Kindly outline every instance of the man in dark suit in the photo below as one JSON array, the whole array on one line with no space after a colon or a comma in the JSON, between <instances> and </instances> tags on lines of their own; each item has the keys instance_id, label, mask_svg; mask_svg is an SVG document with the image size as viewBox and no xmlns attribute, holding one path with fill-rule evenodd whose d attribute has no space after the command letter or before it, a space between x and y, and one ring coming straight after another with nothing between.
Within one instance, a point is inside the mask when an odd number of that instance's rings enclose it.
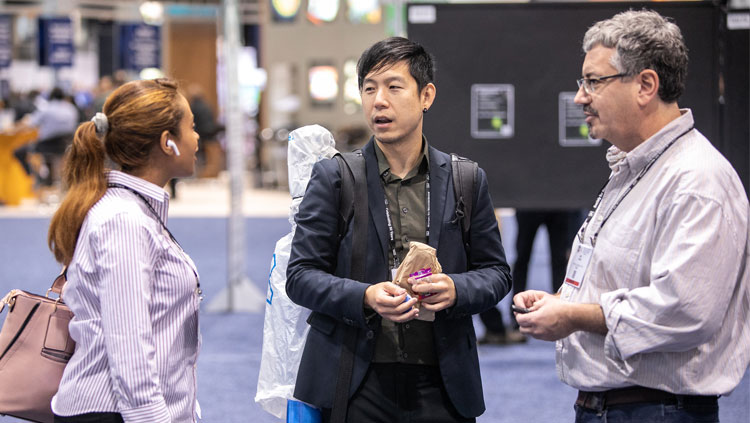
<instances>
[{"instance_id":1,"label":"man in dark suit","mask_svg":"<svg viewBox=\"0 0 750 423\"><path fill-rule=\"evenodd\" d=\"M422 132L423 117L434 101L436 88L433 82L433 60L423 47L404 38L393 37L377 43L364 52L357 65L364 116L374 136L362 150L365 161L368 196L368 211L366 245L352 245L352 224L342 238L338 239L341 176L337 160L323 160L315 165L298 217L287 274L287 293L294 302L313 311L308 321L311 325L299 370L294 397L321 408L324 422L329 420L347 326L356 328L356 344L347 411L347 421L360 423L404 421L417 422L472 422L485 411L472 315L496 305L510 289L511 281L484 171L479 169L474 195L468 248L464 248L451 175L451 157L429 146ZM434 322L420 319L415 297L408 300L404 289L392 283L394 272L407 253L410 241L420 241L435 248L444 273L431 275L429 282L412 286L416 294L433 294L422 301L422 309L435 312ZM364 281L349 279L352 248L365 248L366 266Z\"/></svg>"}]
</instances>

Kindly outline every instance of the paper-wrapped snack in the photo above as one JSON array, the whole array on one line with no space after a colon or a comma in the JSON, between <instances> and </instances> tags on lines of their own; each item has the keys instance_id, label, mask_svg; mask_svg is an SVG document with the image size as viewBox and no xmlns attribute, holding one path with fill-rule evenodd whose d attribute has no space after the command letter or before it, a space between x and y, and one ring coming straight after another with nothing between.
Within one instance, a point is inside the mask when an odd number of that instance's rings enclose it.
<instances>
[{"instance_id":1,"label":"paper-wrapped snack","mask_svg":"<svg viewBox=\"0 0 750 423\"><path fill-rule=\"evenodd\" d=\"M403 261L398 268L393 283L394 283L407 290L409 296L414 297L419 296L412 291L408 280L412 275L416 278L425 277L434 274L441 273L442 269L436 257L436 250L428 245L418 242L410 242L409 251ZM416 307L420 309L418 320L429 321L434 321L434 312L422 309L421 306L421 301L418 301Z\"/></svg>"}]
</instances>

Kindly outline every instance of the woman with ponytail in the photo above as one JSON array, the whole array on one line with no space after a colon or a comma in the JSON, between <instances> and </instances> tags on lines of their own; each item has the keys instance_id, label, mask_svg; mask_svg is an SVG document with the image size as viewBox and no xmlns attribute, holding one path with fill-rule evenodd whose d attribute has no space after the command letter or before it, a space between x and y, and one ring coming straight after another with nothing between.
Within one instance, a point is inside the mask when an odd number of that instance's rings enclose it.
<instances>
[{"instance_id":1,"label":"woman with ponytail","mask_svg":"<svg viewBox=\"0 0 750 423\"><path fill-rule=\"evenodd\" d=\"M67 266L67 281L62 295L75 315L69 326L71 336L76 342L75 351L65 370L57 393L51 402L56 422L196 422L198 413L195 370L199 347L198 315L201 296L198 274L192 261L166 227L169 196L163 188L171 179L193 175L198 141L188 103L172 80L159 79L129 82L110 94L100 114L79 126L64 162L63 179L68 191L49 228L49 245L57 260Z\"/></svg>"}]
</instances>

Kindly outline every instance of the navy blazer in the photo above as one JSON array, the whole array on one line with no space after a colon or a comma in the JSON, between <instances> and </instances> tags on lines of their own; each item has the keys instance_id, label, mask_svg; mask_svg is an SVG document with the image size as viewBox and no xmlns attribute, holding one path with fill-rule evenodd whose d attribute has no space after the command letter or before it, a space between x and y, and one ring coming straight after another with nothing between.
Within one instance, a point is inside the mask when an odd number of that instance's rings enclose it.
<instances>
[{"instance_id":1,"label":"navy blazer","mask_svg":"<svg viewBox=\"0 0 750 423\"><path fill-rule=\"evenodd\" d=\"M351 223L342 239L338 238L341 177L337 160L329 159L316 163L296 220L297 225L287 271L286 291L292 301L313 311L307 321L311 326L299 368L294 395L298 399L319 407L332 408L345 325L357 327L358 335L350 393L350 398L361 383L373 357L374 347L381 320L380 315L366 321L364 306L364 292L370 284L391 280L388 259L388 235L383 187L379 175L374 143L372 139L363 149L366 165L369 215L367 245L354 248L366 248L366 281L349 280L352 245ZM470 251L464 249L461 230L455 217L455 198L451 174L450 155L429 147L431 220L429 245L437 249L437 256L444 272L454 280L457 302L450 308L437 313L433 326L436 352L443 381L448 394L458 412L465 417L475 417L483 413L485 409L472 316L496 305L511 289L511 279L484 171L479 170L469 237Z\"/></svg>"}]
</instances>

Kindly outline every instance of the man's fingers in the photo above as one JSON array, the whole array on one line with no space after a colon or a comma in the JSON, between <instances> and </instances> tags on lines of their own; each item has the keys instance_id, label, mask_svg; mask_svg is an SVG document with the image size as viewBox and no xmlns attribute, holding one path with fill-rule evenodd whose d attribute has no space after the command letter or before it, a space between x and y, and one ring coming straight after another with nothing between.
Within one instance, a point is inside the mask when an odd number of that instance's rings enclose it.
<instances>
[{"instance_id":1,"label":"man's fingers","mask_svg":"<svg viewBox=\"0 0 750 423\"><path fill-rule=\"evenodd\" d=\"M411 298L411 299L400 304L395 307L394 306L393 312L397 314L401 314L405 313L409 311L415 306L417 302L417 298Z\"/></svg>"},{"instance_id":2,"label":"man's fingers","mask_svg":"<svg viewBox=\"0 0 750 423\"><path fill-rule=\"evenodd\" d=\"M435 293L428 297L424 298L421 302L421 306L427 310L436 312L444 309L450 306L450 298L447 293Z\"/></svg>"},{"instance_id":3,"label":"man's fingers","mask_svg":"<svg viewBox=\"0 0 750 423\"><path fill-rule=\"evenodd\" d=\"M379 305L385 307L395 307L403 303L406 297L406 293L395 296L392 296L387 294L379 296L376 300Z\"/></svg>"},{"instance_id":4,"label":"man's fingers","mask_svg":"<svg viewBox=\"0 0 750 423\"><path fill-rule=\"evenodd\" d=\"M413 319L418 317L418 309L413 307L406 312L400 313L392 313L380 314L385 318L395 322L405 322Z\"/></svg>"},{"instance_id":5,"label":"man's fingers","mask_svg":"<svg viewBox=\"0 0 750 423\"><path fill-rule=\"evenodd\" d=\"M443 281L428 283L412 285L412 289L415 293L424 294L433 294L442 293L447 291L452 288L447 283Z\"/></svg>"},{"instance_id":6,"label":"man's fingers","mask_svg":"<svg viewBox=\"0 0 750 423\"><path fill-rule=\"evenodd\" d=\"M385 292L393 296L397 296L402 295L407 292L406 291L406 290L393 283L389 282L385 283L384 282L382 287Z\"/></svg>"},{"instance_id":7,"label":"man's fingers","mask_svg":"<svg viewBox=\"0 0 750 423\"><path fill-rule=\"evenodd\" d=\"M384 317L389 316L397 316L409 312L417 302L417 298L413 298L408 301L404 301L406 296L404 295L397 297L386 296L378 300L378 307L374 310Z\"/></svg>"}]
</instances>

